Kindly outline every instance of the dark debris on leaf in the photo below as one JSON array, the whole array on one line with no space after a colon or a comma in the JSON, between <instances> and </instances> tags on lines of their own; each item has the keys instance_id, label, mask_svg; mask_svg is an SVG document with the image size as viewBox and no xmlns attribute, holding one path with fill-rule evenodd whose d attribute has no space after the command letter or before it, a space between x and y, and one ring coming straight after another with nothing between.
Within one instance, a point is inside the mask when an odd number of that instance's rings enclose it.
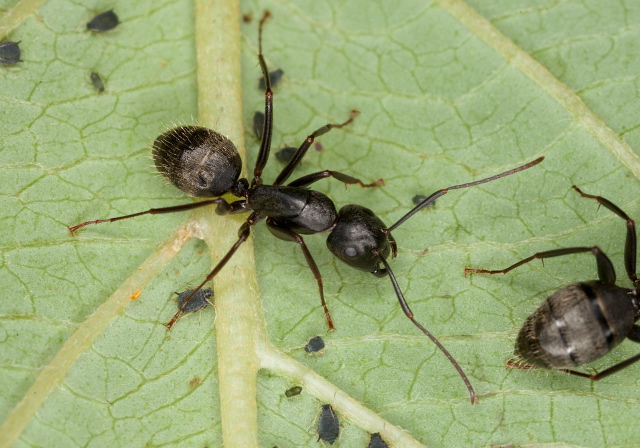
<instances>
[{"instance_id":1,"label":"dark debris on leaf","mask_svg":"<svg viewBox=\"0 0 640 448\"><path fill-rule=\"evenodd\" d=\"M0 64L6 66L15 64L20 61L21 53L19 46L20 41L16 42L9 41L5 41L0 43Z\"/></svg>"},{"instance_id":2,"label":"dark debris on leaf","mask_svg":"<svg viewBox=\"0 0 640 448\"><path fill-rule=\"evenodd\" d=\"M119 23L119 18L113 10L109 10L98 14L91 20L87 24L87 30L95 32L104 32L109 31L115 28Z\"/></svg>"},{"instance_id":3,"label":"dark debris on leaf","mask_svg":"<svg viewBox=\"0 0 640 448\"><path fill-rule=\"evenodd\" d=\"M209 304L208 300L213 296L213 292L211 288L203 288L196 292L194 296L188 302L183 310L183 314L190 313L198 310L203 309ZM183 304L187 297L195 290L191 289L180 293L176 293L178 296L178 308L182 307Z\"/></svg>"}]
</instances>

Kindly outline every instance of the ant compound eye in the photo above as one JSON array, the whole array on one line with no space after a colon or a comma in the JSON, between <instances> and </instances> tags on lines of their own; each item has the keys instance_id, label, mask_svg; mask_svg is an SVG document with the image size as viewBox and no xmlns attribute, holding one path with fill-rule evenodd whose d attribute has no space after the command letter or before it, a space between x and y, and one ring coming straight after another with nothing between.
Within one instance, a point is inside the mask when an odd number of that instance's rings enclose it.
<instances>
[{"instance_id":1,"label":"ant compound eye","mask_svg":"<svg viewBox=\"0 0 640 448\"><path fill-rule=\"evenodd\" d=\"M355 257L358 255L358 251L353 247L346 247L344 251L346 256L351 257Z\"/></svg>"}]
</instances>

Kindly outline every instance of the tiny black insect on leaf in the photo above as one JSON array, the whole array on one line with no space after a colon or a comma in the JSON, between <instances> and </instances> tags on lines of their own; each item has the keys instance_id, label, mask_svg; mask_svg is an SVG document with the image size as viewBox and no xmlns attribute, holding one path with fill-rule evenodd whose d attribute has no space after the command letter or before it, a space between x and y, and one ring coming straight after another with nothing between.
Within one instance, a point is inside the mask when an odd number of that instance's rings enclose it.
<instances>
[{"instance_id":1,"label":"tiny black insect on leaf","mask_svg":"<svg viewBox=\"0 0 640 448\"><path fill-rule=\"evenodd\" d=\"M369 448L388 448L388 447L387 443L383 440L380 434L381 433L372 433L370 437L370 441L368 447Z\"/></svg>"},{"instance_id":2,"label":"tiny black insect on leaf","mask_svg":"<svg viewBox=\"0 0 640 448\"><path fill-rule=\"evenodd\" d=\"M20 61L21 52L19 46L19 42L5 41L0 43L0 64L6 66L15 64Z\"/></svg>"},{"instance_id":3,"label":"tiny black insect on leaf","mask_svg":"<svg viewBox=\"0 0 640 448\"><path fill-rule=\"evenodd\" d=\"M300 394L302 390L302 387L298 386L295 386L285 391L285 396L289 398Z\"/></svg>"},{"instance_id":4,"label":"tiny black insect on leaf","mask_svg":"<svg viewBox=\"0 0 640 448\"><path fill-rule=\"evenodd\" d=\"M305 351L308 353L315 353L319 352L325 348L325 344L323 338L319 336L318 336L311 338L305 346Z\"/></svg>"},{"instance_id":5,"label":"tiny black insect on leaf","mask_svg":"<svg viewBox=\"0 0 640 448\"><path fill-rule=\"evenodd\" d=\"M91 72L90 77L92 83L95 88L100 92L104 92L105 89L103 81L99 73L95 72Z\"/></svg>"},{"instance_id":6,"label":"tiny black insect on leaf","mask_svg":"<svg viewBox=\"0 0 640 448\"><path fill-rule=\"evenodd\" d=\"M184 314L196 311L205 308L209 304L208 300L213 296L213 292L211 288L204 288L197 291L184 307L182 308L184 302L194 290L193 289L187 290L181 293L175 293L178 294L178 307L182 309L182 313Z\"/></svg>"},{"instance_id":7,"label":"tiny black insect on leaf","mask_svg":"<svg viewBox=\"0 0 640 448\"><path fill-rule=\"evenodd\" d=\"M418 194L420 195L415 195L412 199L412 201L416 206L427 199L427 196L422 195ZM435 206L436 202L435 200L426 205L429 207L431 207Z\"/></svg>"},{"instance_id":8,"label":"tiny black insect on leaf","mask_svg":"<svg viewBox=\"0 0 640 448\"><path fill-rule=\"evenodd\" d=\"M115 28L119 23L119 18L113 10L109 10L98 14L91 20L87 24L87 30L95 32L104 32L109 31Z\"/></svg>"},{"instance_id":9,"label":"tiny black insect on leaf","mask_svg":"<svg viewBox=\"0 0 640 448\"><path fill-rule=\"evenodd\" d=\"M331 405L327 404L322 405L322 410L318 422L318 440L322 440L330 444L333 444L339 436L340 428L339 420Z\"/></svg>"},{"instance_id":10,"label":"tiny black insect on leaf","mask_svg":"<svg viewBox=\"0 0 640 448\"><path fill-rule=\"evenodd\" d=\"M265 117L264 113L257 111L256 111L253 117L253 130L254 134L258 140L262 139Z\"/></svg>"},{"instance_id":11,"label":"tiny black insect on leaf","mask_svg":"<svg viewBox=\"0 0 640 448\"><path fill-rule=\"evenodd\" d=\"M269 78L271 86L271 88L276 88L274 87L278 84L284 73L282 69L277 69L277 70L270 72L269 73ZM260 77L258 82L258 86L260 90L264 91L266 89L265 82L263 77Z\"/></svg>"},{"instance_id":12,"label":"tiny black insect on leaf","mask_svg":"<svg viewBox=\"0 0 640 448\"><path fill-rule=\"evenodd\" d=\"M285 163L289 162L293 157L297 150L297 148L291 147L284 147L279 150L275 153L277 160L278 160Z\"/></svg>"}]
</instances>

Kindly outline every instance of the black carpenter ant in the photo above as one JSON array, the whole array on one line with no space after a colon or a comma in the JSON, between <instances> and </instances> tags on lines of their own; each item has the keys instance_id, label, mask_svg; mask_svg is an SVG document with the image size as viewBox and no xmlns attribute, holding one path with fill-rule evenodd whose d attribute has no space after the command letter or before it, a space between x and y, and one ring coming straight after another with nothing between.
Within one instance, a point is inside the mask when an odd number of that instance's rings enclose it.
<instances>
[{"instance_id":1,"label":"black carpenter ant","mask_svg":"<svg viewBox=\"0 0 640 448\"><path fill-rule=\"evenodd\" d=\"M514 354L527 364L510 359L507 366L525 369L536 368L553 369L594 380L599 380L619 371L640 360L640 353L601 372L591 375L570 369L599 359L627 338L640 344L640 326L634 324L640 317L640 295L638 289L640 285L636 272L636 234L634 221L617 206L605 198L584 193L578 187L572 186L582 197L593 199L626 221L627 232L624 258L627 275L633 284L633 290L615 285L616 274L610 259L597 247L575 247L539 252L502 270L465 269L465 273L486 273L490 274L505 273L535 259L544 259L572 254L591 252L596 260L599 280L575 283L559 290L547 298L526 320L518 335Z\"/></svg>"},{"instance_id":2,"label":"black carpenter ant","mask_svg":"<svg viewBox=\"0 0 640 448\"><path fill-rule=\"evenodd\" d=\"M352 122L358 111L353 110L349 119L342 124L326 124L309 135L291 160L282 170L272 185L264 185L261 176L268 159L270 149L273 118L273 96L270 86L267 67L262 52L262 34L263 24L270 15L267 11L259 23L259 62L265 81L265 117L261 143L252 181L240 179L241 159L233 143L221 134L207 128L195 126L181 126L168 131L158 137L153 144L153 155L157 169L176 187L193 197L217 197L209 200L177 206L161 208L108 219L88 221L68 228L72 234L86 225L117 221L146 214L158 214L179 212L215 204L217 215L253 212L239 229L239 239L200 285L194 289L171 320L166 326L170 329L192 298L205 284L213 279L249 236L251 227L266 218L267 227L277 238L299 244L307 262L317 282L324 311L329 328L335 329L324 299L323 286L320 272L301 235L328 231L336 226L337 212L333 201L324 194L307 188L312 183L331 176L346 184L357 184L362 187L371 187L383 184L381 179L370 184L364 184L361 180L339 172L326 170L306 175L284 185L316 138L335 128L341 128ZM243 199L229 203L219 196L230 193Z\"/></svg>"},{"instance_id":3,"label":"black carpenter ant","mask_svg":"<svg viewBox=\"0 0 640 448\"><path fill-rule=\"evenodd\" d=\"M346 184L357 184L362 187L371 187L383 184L382 179L366 185L361 180L339 172L326 170L306 175L284 185L317 137L335 128L341 128L351 123L358 112L353 110L349 119L342 124L327 124L310 134L272 184L263 186L261 175L269 156L273 117L273 94L270 87L267 67L262 52L262 30L265 20L271 15L267 12L259 23L259 62L267 88L265 92L265 117L260 147L252 181L240 179L241 161L234 144L218 132L198 126L182 126L164 133L155 140L153 150L156 167L173 185L193 197L217 197L200 202L145 211L119 217L85 222L68 228L72 234L86 225L107 222L113 222L141 215L179 212L214 204L218 215L253 212L239 229L239 239L205 279L194 291L192 295L215 277L249 236L251 226L266 218L266 226L278 239L298 243L317 282L322 305L329 329L335 329L324 298L321 274L301 235L312 234L328 231L327 246L334 255L353 268L370 273L377 277L389 276L404 313L424 334L430 338L452 363L468 388L472 403L475 403L475 393L468 379L456 361L435 337L416 321L399 287L387 260L396 256L397 247L391 233L416 213L451 190L466 188L493 181L529 168L541 162L544 156L521 166L487 178L438 190L429 196L389 228L369 209L359 205L346 205L337 212L333 201L324 194L306 188L313 183L330 176ZM231 192L242 199L229 203L218 196ZM169 330L182 312L180 309L166 326Z\"/></svg>"}]
</instances>

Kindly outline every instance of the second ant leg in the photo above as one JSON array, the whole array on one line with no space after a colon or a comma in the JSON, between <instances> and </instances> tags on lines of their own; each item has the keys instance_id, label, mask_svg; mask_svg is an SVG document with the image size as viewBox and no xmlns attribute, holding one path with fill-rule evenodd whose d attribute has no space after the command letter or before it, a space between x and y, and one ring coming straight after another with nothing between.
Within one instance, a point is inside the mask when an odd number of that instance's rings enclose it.
<instances>
[{"instance_id":1,"label":"second ant leg","mask_svg":"<svg viewBox=\"0 0 640 448\"><path fill-rule=\"evenodd\" d=\"M283 169L276 179L273 185L277 186L283 184L291 175L294 170L300 162L315 139L316 138L326 133L335 128L341 128L351 123L359 112L355 109L351 111L350 119L340 124L327 124L318 129L308 136L289 162Z\"/></svg>"},{"instance_id":2,"label":"second ant leg","mask_svg":"<svg viewBox=\"0 0 640 448\"><path fill-rule=\"evenodd\" d=\"M325 315L329 329L330 330L334 330L335 328L324 298L323 285L321 274L302 237L290 229L271 218L268 218L266 223L268 228L276 237L285 241L291 241L299 244L302 250L308 265L317 281L320 294L321 302Z\"/></svg>"},{"instance_id":3,"label":"second ant leg","mask_svg":"<svg viewBox=\"0 0 640 448\"><path fill-rule=\"evenodd\" d=\"M172 213L185 211L217 203L220 209L221 204L224 209L224 204L230 205L220 198L209 200L176 206L150 209L146 211L131 214L112 218L90 221L84 222L74 226L68 226L69 231L73 235L75 231L88 225L101 223L114 222L139 216L147 214L152 214L150 215Z\"/></svg>"},{"instance_id":4,"label":"second ant leg","mask_svg":"<svg viewBox=\"0 0 640 448\"><path fill-rule=\"evenodd\" d=\"M582 197L596 200L599 204L604 206L611 211L626 221L627 233L625 244L625 254L624 256L625 266L628 276L637 288L639 282L637 277L636 268L637 238L635 228L635 222L620 208L605 198L598 196L587 194L581 191L575 184L573 187Z\"/></svg>"},{"instance_id":5,"label":"second ant leg","mask_svg":"<svg viewBox=\"0 0 640 448\"><path fill-rule=\"evenodd\" d=\"M580 247L566 248L542 252L537 253L518 262L502 270L487 270L481 269L465 268L465 275L470 273L505 274L510 271L535 259L542 259L555 257L578 253L591 252L595 255L598 270L599 280L603 282L611 284L615 283L616 277L614 268L610 260L605 253L600 250L597 246L592 247Z\"/></svg>"},{"instance_id":6,"label":"second ant leg","mask_svg":"<svg viewBox=\"0 0 640 448\"><path fill-rule=\"evenodd\" d=\"M356 184L363 188L374 187L384 185L384 179L379 179L371 184L364 184L361 180L337 171L324 170L322 171L303 176L289 183L288 186L297 187L305 187L317 181L330 177L332 177L342 182L346 185L352 184Z\"/></svg>"},{"instance_id":7,"label":"second ant leg","mask_svg":"<svg viewBox=\"0 0 640 448\"><path fill-rule=\"evenodd\" d=\"M268 159L271 145L271 141L273 120L273 95L270 84L270 80L267 66L262 51L262 34L265 21L272 15L266 10L259 24L259 53L258 58L265 84L265 110L264 115L265 117L260 147L254 170L254 179L252 183L253 185L261 183L261 176Z\"/></svg>"},{"instance_id":8,"label":"second ant leg","mask_svg":"<svg viewBox=\"0 0 640 448\"><path fill-rule=\"evenodd\" d=\"M451 190L467 188L493 181L530 168L540 163L544 160L544 156L533 161L521 166L515 168L484 179L462 184L451 186L437 191L432 194L421 202L399 220L387 229L386 232L390 232L394 230L420 210L432 203L438 198L449 192Z\"/></svg>"},{"instance_id":9,"label":"second ant leg","mask_svg":"<svg viewBox=\"0 0 640 448\"><path fill-rule=\"evenodd\" d=\"M249 217L241 226L238 233L239 237L236 242L222 259L217 264L203 282L192 291L188 297L187 296L176 313L172 318L165 326L169 331L178 319L194 295L216 276L220 271L233 256L238 249L248 238L250 234L250 228L261 219L258 213L254 212Z\"/></svg>"},{"instance_id":10,"label":"second ant leg","mask_svg":"<svg viewBox=\"0 0 640 448\"><path fill-rule=\"evenodd\" d=\"M393 273L385 258L378 254L381 261L385 267L386 273L388 274L402 309L405 314L425 335L431 339L433 343L437 346L452 364L459 374L466 386L470 395L471 404L477 403L475 391L468 378L460 366L455 359L438 340L435 336L434 336L418 322L414 319L414 315L408 305Z\"/></svg>"}]
</instances>

